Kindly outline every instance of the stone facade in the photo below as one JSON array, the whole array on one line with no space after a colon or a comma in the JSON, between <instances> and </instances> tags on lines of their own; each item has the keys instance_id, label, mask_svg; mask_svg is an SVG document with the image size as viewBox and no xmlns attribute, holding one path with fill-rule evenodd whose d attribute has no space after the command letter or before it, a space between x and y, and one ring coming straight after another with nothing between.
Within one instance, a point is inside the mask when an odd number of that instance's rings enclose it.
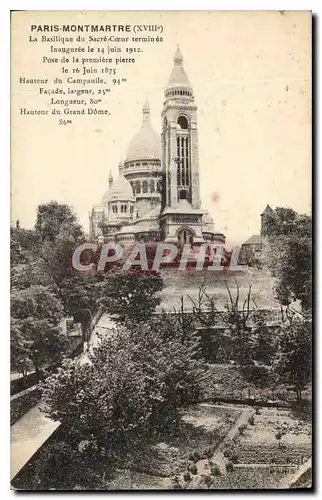
<instances>
[{"instance_id":1,"label":"stone facade","mask_svg":"<svg viewBox=\"0 0 322 500\"><path fill-rule=\"evenodd\" d=\"M174 59L174 66L164 93L165 98L161 115L162 121L161 139L151 126L149 102L143 104L141 128L130 142L125 161L119 165L119 178L114 182L110 173L109 188L104 195L100 204L94 206L89 215L90 237L124 242L131 241L159 241L200 244L210 242L226 242L223 234L214 230L214 222L209 212L201 209L199 178L199 159L197 113L193 90L183 67L183 58L178 46Z\"/></svg>"}]
</instances>

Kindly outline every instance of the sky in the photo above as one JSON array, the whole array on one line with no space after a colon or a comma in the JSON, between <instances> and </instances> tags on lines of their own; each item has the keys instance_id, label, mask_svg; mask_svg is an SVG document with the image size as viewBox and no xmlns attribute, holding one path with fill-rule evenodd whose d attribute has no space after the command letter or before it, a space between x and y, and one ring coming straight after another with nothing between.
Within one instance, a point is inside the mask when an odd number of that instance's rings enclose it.
<instances>
[{"instance_id":1,"label":"sky","mask_svg":"<svg viewBox=\"0 0 322 500\"><path fill-rule=\"evenodd\" d=\"M173 57L178 43L184 58L184 68L193 87L198 111L200 181L202 205L214 218L216 231L224 232L229 244L241 243L260 230L260 214L268 203L273 207L288 206L302 213L310 213L311 207L311 16L309 12L190 12L87 12L83 13L53 12L41 13L29 12L15 13L12 31L12 173L11 184L12 206L11 221L19 219L22 227L33 228L38 204L54 200L72 205L84 229L88 232L88 214L94 204L99 203L108 186L109 170L116 178L120 159L126 158L128 144L141 125L141 108L147 96L150 102L153 127L160 133L163 93L173 66ZM73 117L73 125L61 126L55 117L20 116L20 107L45 108L48 98L39 97L38 86L18 84L19 77L38 78L59 76L59 67L40 62L49 49L45 44L28 42L31 24L86 23L101 24L130 23L163 24L163 43L145 44L135 63L126 65L119 71L128 80L109 95L107 105L111 116L95 117Z\"/></svg>"}]
</instances>

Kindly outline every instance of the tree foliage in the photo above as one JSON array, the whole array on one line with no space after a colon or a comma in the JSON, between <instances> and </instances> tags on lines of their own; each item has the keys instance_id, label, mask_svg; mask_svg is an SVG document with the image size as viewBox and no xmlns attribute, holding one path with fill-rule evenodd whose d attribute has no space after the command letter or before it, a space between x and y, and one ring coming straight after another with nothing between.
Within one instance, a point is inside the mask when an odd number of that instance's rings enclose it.
<instances>
[{"instance_id":1,"label":"tree foliage","mask_svg":"<svg viewBox=\"0 0 322 500\"><path fill-rule=\"evenodd\" d=\"M300 301L304 310L311 309L312 273L312 222L310 216L298 214L294 210L287 208L276 208L276 210L265 215L265 234L267 241L264 258L264 262L271 270L273 274L277 279L277 285L276 289L277 297L282 305L289 305L292 301L296 300Z\"/></svg>"},{"instance_id":2,"label":"tree foliage","mask_svg":"<svg viewBox=\"0 0 322 500\"><path fill-rule=\"evenodd\" d=\"M107 312L116 316L116 320L123 323L130 320L141 321L147 320L151 314L161 302L160 293L163 287L163 281L159 273L152 271L144 271L134 268L127 271L113 269L107 273L99 286L100 290L100 304Z\"/></svg>"},{"instance_id":3,"label":"tree foliage","mask_svg":"<svg viewBox=\"0 0 322 500\"><path fill-rule=\"evenodd\" d=\"M59 300L44 286L33 285L28 288L20 290L13 290L11 296L11 313L12 317L11 326L11 348L12 368L17 370L23 372L32 368L38 371L43 365L60 360L66 351L67 345L66 338L62 335L59 325L63 315L63 307Z\"/></svg>"},{"instance_id":4,"label":"tree foliage","mask_svg":"<svg viewBox=\"0 0 322 500\"><path fill-rule=\"evenodd\" d=\"M58 373L48 378L45 383L43 394L43 405L49 416L64 423L72 432L76 442L93 437L98 447L116 451L120 448L125 449L168 429L177 422L180 408L200 398L204 373L204 364L195 357L195 346L191 343L183 343L181 338L169 334L170 327L166 318L156 318L151 324L138 323L135 329L133 323L131 330L121 327L109 338L103 338L99 346L90 357L90 363L82 364L76 361L66 361Z\"/></svg>"},{"instance_id":5,"label":"tree foliage","mask_svg":"<svg viewBox=\"0 0 322 500\"><path fill-rule=\"evenodd\" d=\"M51 201L51 202L44 204L38 206L35 228L36 232L40 235L42 241L49 241L55 244L59 238L68 238L74 241L79 241L83 236L83 232L81 227L77 220L76 216L68 205L59 203L55 201Z\"/></svg>"},{"instance_id":6,"label":"tree foliage","mask_svg":"<svg viewBox=\"0 0 322 500\"><path fill-rule=\"evenodd\" d=\"M286 322L283 326L280 341L280 345L275 368L280 380L284 383L289 385L296 392L298 403L302 398L302 392L307 386L311 380L312 353L311 348L312 337L311 332L312 329L310 317L295 317L290 321Z\"/></svg>"}]
</instances>

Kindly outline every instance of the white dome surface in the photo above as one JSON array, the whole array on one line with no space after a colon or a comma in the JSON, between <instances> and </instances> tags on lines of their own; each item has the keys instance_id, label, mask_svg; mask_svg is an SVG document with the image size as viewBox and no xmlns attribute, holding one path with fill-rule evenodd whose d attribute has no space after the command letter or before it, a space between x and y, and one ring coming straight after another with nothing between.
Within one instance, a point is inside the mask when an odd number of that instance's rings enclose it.
<instances>
[{"instance_id":1,"label":"white dome surface","mask_svg":"<svg viewBox=\"0 0 322 500\"><path fill-rule=\"evenodd\" d=\"M126 161L132 161L148 159L156 159L160 160L161 156L161 144L160 137L155 131L152 127L150 119L150 111L149 104L146 102L143 107L143 120L141 128L137 134L133 138L130 142L129 145L126 157Z\"/></svg>"},{"instance_id":2,"label":"white dome surface","mask_svg":"<svg viewBox=\"0 0 322 500\"><path fill-rule=\"evenodd\" d=\"M123 177L125 176L120 176L108 191L105 192L102 199L102 204L106 204L110 201L115 201L119 200L126 201L134 199L132 187L130 183Z\"/></svg>"}]
</instances>

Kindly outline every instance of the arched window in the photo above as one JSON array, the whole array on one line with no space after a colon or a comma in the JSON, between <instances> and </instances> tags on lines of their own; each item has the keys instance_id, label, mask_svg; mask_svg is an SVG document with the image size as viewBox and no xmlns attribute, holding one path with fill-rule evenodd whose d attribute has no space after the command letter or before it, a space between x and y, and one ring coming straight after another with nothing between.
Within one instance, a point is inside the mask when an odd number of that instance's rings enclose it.
<instances>
[{"instance_id":1,"label":"arched window","mask_svg":"<svg viewBox=\"0 0 322 500\"><path fill-rule=\"evenodd\" d=\"M155 192L155 184L154 179L151 179L150 182L150 192L153 193Z\"/></svg>"},{"instance_id":2,"label":"arched window","mask_svg":"<svg viewBox=\"0 0 322 500\"><path fill-rule=\"evenodd\" d=\"M136 194L140 194L141 192L141 186L140 181L136 181L135 188L135 190Z\"/></svg>"},{"instance_id":3,"label":"arched window","mask_svg":"<svg viewBox=\"0 0 322 500\"><path fill-rule=\"evenodd\" d=\"M188 129L188 121L186 117L184 116L179 116L177 121L177 125L178 123L180 129Z\"/></svg>"},{"instance_id":4,"label":"arched window","mask_svg":"<svg viewBox=\"0 0 322 500\"><path fill-rule=\"evenodd\" d=\"M148 183L147 181L143 181L143 193L148 193Z\"/></svg>"},{"instance_id":5,"label":"arched window","mask_svg":"<svg viewBox=\"0 0 322 500\"><path fill-rule=\"evenodd\" d=\"M127 211L127 205L124 205L124 213L128 212Z\"/></svg>"},{"instance_id":6,"label":"arched window","mask_svg":"<svg viewBox=\"0 0 322 500\"><path fill-rule=\"evenodd\" d=\"M134 209L133 205L131 205L130 208L130 213L132 214Z\"/></svg>"}]
</instances>

